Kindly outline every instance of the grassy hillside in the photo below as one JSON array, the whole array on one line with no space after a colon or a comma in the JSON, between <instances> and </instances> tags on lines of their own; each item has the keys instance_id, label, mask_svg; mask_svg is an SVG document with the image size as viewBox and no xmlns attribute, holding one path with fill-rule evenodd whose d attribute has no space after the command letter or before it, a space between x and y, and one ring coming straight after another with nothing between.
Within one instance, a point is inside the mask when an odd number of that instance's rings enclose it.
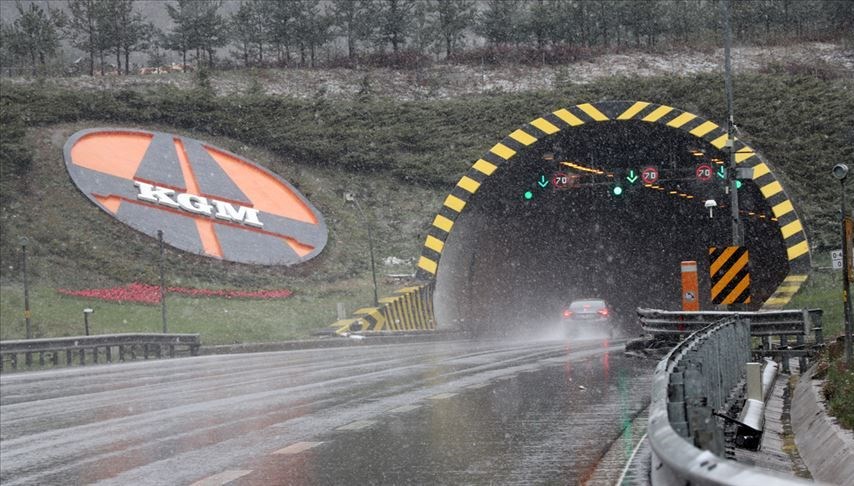
<instances>
[{"instance_id":1,"label":"grassy hillside","mask_svg":"<svg viewBox=\"0 0 854 486\"><path fill-rule=\"evenodd\" d=\"M302 312L296 300L257 304L267 311L228 320L237 332L215 332L215 343L297 336L335 320L334 302L365 303L370 301L366 230L357 213L343 201L343 192L356 192L373 221L379 257L416 258L432 213L460 174L489 146L523 123L560 106L604 99L642 99L671 105L721 121L725 119L722 81L718 77L702 76L637 79L615 78L593 85L568 85L557 91L509 95L496 93L443 101L406 102L369 96L351 102L327 99L301 100L254 94L216 98L209 90L164 88L129 91L71 91L46 84L29 86L0 85L0 200L0 259L2 338L20 336L19 235L31 238L32 274L44 315L34 318L45 335L76 332L79 310L90 303L53 294L56 287L85 288L137 282L156 283L156 244L101 212L78 193L65 173L60 148L75 130L95 126L127 126L184 133L247 156L291 180L326 216L331 241L320 257L298 268L262 268L219 262L175 251L166 252L170 283L186 286L262 288L288 287L306 301L323 303L321 312ZM737 121L746 138L774 164L800 208L815 246L826 249L837 245L836 214L838 186L828 173L833 164L854 157L854 84L852 80L778 74L754 75L735 78ZM210 312L220 301L176 300L176 316L184 315L181 331L203 324L221 331L226 324ZM138 319L158 323L156 308L145 308ZM380 268L380 273L396 273L414 266ZM115 327L121 312L104 313ZM240 327L276 331L241 332Z\"/></svg>"}]
</instances>

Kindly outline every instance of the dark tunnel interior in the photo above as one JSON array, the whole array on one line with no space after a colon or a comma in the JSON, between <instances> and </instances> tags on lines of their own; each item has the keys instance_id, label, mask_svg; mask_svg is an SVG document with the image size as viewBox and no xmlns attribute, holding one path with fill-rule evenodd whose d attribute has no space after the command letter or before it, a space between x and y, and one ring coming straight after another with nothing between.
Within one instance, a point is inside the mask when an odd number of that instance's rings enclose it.
<instances>
[{"instance_id":1,"label":"dark tunnel interior","mask_svg":"<svg viewBox=\"0 0 854 486\"><path fill-rule=\"evenodd\" d=\"M439 327L460 327L478 334L533 334L548 331L558 325L561 310L576 298L604 298L612 307L617 320L629 335L639 331L635 316L636 307L681 310L680 261L697 260L702 310L714 309L710 301L708 247L731 245L730 205L724 181L715 174L724 167L725 153L681 130L639 121L619 122L614 121L580 126L543 140L521 152L485 180L456 221L444 247L437 274L434 304ZM746 245L750 253L751 309L758 308L788 273L786 250L776 221L756 185L746 180L738 191ZM659 181L651 185L628 181L650 165L658 169ZM712 168L711 180L703 181L696 176L697 167L705 164ZM555 188L555 173L567 174L569 187ZM712 217L703 203L711 198L717 202ZM624 193L613 194L618 181Z\"/></svg>"}]
</instances>

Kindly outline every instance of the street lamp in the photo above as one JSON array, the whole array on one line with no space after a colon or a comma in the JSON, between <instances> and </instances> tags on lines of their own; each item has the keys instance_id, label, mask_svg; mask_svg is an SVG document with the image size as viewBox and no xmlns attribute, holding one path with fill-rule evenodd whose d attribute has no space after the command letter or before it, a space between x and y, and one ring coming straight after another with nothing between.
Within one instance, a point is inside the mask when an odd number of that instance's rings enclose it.
<instances>
[{"instance_id":1,"label":"street lamp","mask_svg":"<svg viewBox=\"0 0 854 486\"><path fill-rule=\"evenodd\" d=\"M26 336L27 340L32 338L31 320L31 312L29 304L28 278L27 267L27 248L29 241L27 237L20 237L19 240L22 250L22 269L24 298L24 312Z\"/></svg>"},{"instance_id":2,"label":"street lamp","mask_svg":"<svg viewBox=\"0 0 854 486\"><path fill-rule=\"evenodd\" d=\"M850 255L852 250L849 246L849 240L846 229L846 224L851 225L850 221L851 219L847 212L846 203L846 190L845 185L849 170L846 164L841 163L834 166L832 170L832 174L841 184L842 251L843 255L843 297L845 328L845 348L847 369L852 370L852 326L850 284L849 278L852 270L851 267L852 264Z\"/></svg>"},{"instance_id":3,"label":"street lamp","mask_svg":"<svg viewBox=\"0 0 854 486\"><path fill-rule=\"evenodd\" d=\"M366 228L368 232L368 237L370 260L373 284L374 302L374 307L378 306L378 292L373 245L373 241L371 225L353 193L344 193L345 201L353 203L359 212Z\"/></svg>"},{"instance_id":4,"label":"street lamp","mask_svg":"<svg viewBox=\"0 0 854 486\"><path fill-rule=\"evenodd\" d=\"M89 327L89 315L95 312L92 308L84 308L83 310L84 322L84 331L86 336L90 336Z\"/></svg>"}]
</instances>

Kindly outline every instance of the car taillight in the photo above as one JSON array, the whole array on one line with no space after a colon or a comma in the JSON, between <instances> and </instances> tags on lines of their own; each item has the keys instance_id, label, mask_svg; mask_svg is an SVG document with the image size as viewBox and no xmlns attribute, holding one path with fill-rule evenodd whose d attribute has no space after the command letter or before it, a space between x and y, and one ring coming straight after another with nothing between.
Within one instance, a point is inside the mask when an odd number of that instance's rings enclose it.
<instances>
[{"instance_id":1,"label":"car taillight","mask_svg":"<svg viewBox=\"0 0 854 486\"><path fill-rule=\"evenodd\" d=\"M564 318L568 318L572 316L572 311L568 310L564 310L563 312L563 316Z\"/></svg>"},{"instance_id":2,"label":"car taillight","mask_svg":"<svg viewBox=\"0 0 854 486\"><path fill-rule=\"evenodd\" d=\"M603 309L598 310L598 314L604 317L606 317L609 315L609 311L607 308L603 308Z\"/></svg>"}]
</instances>

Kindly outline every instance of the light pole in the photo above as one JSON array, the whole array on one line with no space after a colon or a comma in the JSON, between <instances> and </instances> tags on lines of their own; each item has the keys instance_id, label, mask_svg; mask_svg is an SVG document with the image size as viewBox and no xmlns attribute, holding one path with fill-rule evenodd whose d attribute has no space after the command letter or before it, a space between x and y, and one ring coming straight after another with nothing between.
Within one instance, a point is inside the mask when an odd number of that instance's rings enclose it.
<instances>
[{"instance_id":1,"label":"light pole","mask_svg":"<svg viewBox=\"0 0 854 486\"><path fill-rule=\"evenodd\" d=\"M162 330L165 335L168 331L167 324L166 290L165 281L164 258L164 250L163 231L159 229L157 232L159 244L159 263L160 285L161 314L162 320Z\"/></svg>"},{"instance_id":2,"label":"light pole","mask_svg":"<svg viewBox=\"0 0 854 486\"><path fill-rule=\"evenodd\" d=\"M84 322L84 331L86 336L90 336L89 325L89 315L91 315L95 311L91 308L84 308L83 310Z\"/></svg>"},{"instance_id":3,"label":"light pole","mask_svg":"<svg viewBox=\"0 0 854 486\"><path fill-rule=\"evenodd\" d=\"M847 369L852 370L852 317L850 288L851 262L849 243L846 228L846 222L850 217L847 212L846 201L846 189L845 185L849 170L847 165L841 163L834 166L832 173L834 177L840 181L841 187L841 220L842 232L843 274L843 297L845 328L845 348Z\"/></svg>"},{"instance_id":4,"label":"light pole","mask_svg":"<svg viewBox=\"0 0 854 486\"><path fill-rule=\"evenodd\" d=\"M29 242L26 237L21 237L19 241L22 249L22 271L23 279L24 301L24 313L25 323L26 339L32 339L31 318L31 312L29 302L28 280L27 261L27 247Z\"/></svg>"},{"instance_id":5,"label":"light pole","mask_svg":"<svg viewBox=\"0 0 854 486\"><path fill-rule=\"evenodd\" d=\"M31 312L29 302L28 277L27 268L27 250L28 240L25 236L19 239L22 249L22 269L23 279L24 301L24 313L25 325L26 339L32 339L31 316ZM32 353L28 352L25 355L25 362L29 368L32 364Z\"/></svg>"},{"instance_id":6,"label":"light pole","mask_svg":"<svg viewBox=\"0 0 854 486\"><path fill-rule=\"evenodd\" d=\"M732 80L731 65L731 45L732 41L731 14L731 0L723 0L722 5L724 9L725 45L725 86L728 115L727 138L725 145L729 155L727 175L727 185L730 196L730 201L732 233L732 246L740 246L744 245L743 230L739 213L739 200L737 188L737 165L734 141L735 133Z\"/></svg>"},{"instance_id":7,"label":"light pole","mask_svg":"<svg viewBox=\"0 0 854 486\"><path fill-rule=\"evenodd\" d=\"M354 195L351 193L345 193L344 197L345 201L353 203L359 212L364 223L367 229L368 235L369 251L372 276L374 300L374 307L378 306L378 293L373 245L373 241L371 225Z\"/></svg>"}]
</instances>

